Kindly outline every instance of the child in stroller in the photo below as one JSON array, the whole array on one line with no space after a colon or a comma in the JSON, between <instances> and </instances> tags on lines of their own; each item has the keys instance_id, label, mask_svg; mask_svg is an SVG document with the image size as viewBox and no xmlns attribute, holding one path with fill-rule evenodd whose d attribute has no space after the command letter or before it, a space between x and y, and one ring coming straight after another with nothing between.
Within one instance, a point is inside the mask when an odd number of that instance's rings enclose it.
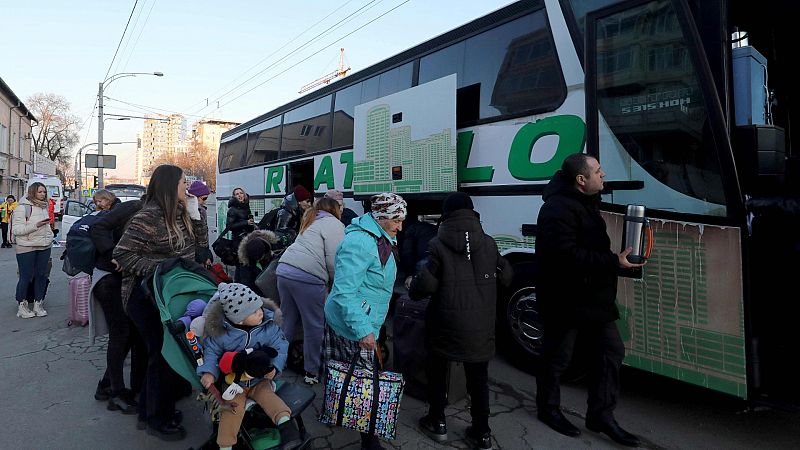
<instances>
[{"instance_id":1,"label":"child in stroller","mask_svg":"<svg viewBox=\"0 0 800 450\"><path fill-rule=\"evenodd\" d=\"M224 297L231 285L221 284L219 291L213 276L195 262L174 258L160 264L147 287L158 308L164 328L165 336L162 353L169 364L176 372L198 389L203 388L197 370L197 358L186 338L186 329L180 318L185 314L187 306L194 299L208 300L213 297ZM272 382L267 379L259 390L266 391L267 386L274 397L286 406L287 420L280 414L265 414L258 408L251 408L253 401L223 402L222 411L229 410L233 403L237 403L238 420L232 440L225 441L229 446L237 442L236 430L242 422L238 435L238 447L255 450L271 448L295 448L300 444L305 445L310 440L305 430L300 414L313 400L315 395L313 391L297 384L282 381ZM248 332L237 330L243 335L253 336L264 324L280 329L271 322L280 316L280 311L272 303L257 296L260 305L269 304L275 310L256 308L270 318ZM206 340L203 344L204 359L200 361L201 367L209 368L212 363L218 373L217 362L212 362L215 342L220 342L218 337ZM232 325L224 319L223 303L216 299L208 305L206 313L217 311L220 320L211 325L210 329L214 329L216 323L223 331ZM285 424L283 428L295 431L298 439L294 438L295 433L280 433L276 426L276 420ZM216 448L216 432L202 448ZM281 368L280 357L276 357L272 364ZM259 383L250 382L251 391ZM272 347L280 347L279 339ZM210 369L201 373L215 373ZM279 438L279 434L284 434L284 441ZM230 350L243 350L244 346ZM242 285L237 292L243 292ZM204 332L210 330L207 324ZM212 391L219 393L215 386ZM285 347L283 353L285 359Z\"/></svg>"},{"instance_id":2,"label":"child in stroller","mask_svg":"<svg viewBox=\"0 0 800 450\"><path fill-rule=\"evenodd\" d=\"M217 439L220 449L229 449L236 443L244 412L246 398L254 399L278 427L283 449L294 449L302 443L299 431L291 420L291 410L275 392L271 381L285 366L288 344L278 324L281 318L280 311L274 303L257 295L247 286L237 283L222 283L208 306L209 310L206 315L204 349L203 354L204 362L197 369L204 387L209 389L220 375L219 362L224 353L262 347L277 349L277 355L272 361L272 370L260 377L237 382L244 389L232 399L234 403L229 409L224 409L221 414Z\"/></svg>"}]
</instances>

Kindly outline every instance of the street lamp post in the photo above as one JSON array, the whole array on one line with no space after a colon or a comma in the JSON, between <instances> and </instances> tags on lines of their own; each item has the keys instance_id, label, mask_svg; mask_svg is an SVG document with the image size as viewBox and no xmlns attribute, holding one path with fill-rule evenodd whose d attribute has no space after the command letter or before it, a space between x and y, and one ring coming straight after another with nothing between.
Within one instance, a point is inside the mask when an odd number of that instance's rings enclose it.
<instances>
[{"instance_id":1,"label":"street lamp post","mask_svg":"<svg viewBox=\"0 0 800 450\"><path fill-rule=\"evenodd\" d=\"M103 132L104 128L103 117L103 105L104 97L103 92L105 85L109 84L117 79L125 77L140 75L152 75L160 77L164 74L161 72L132 72L130 73L120 73L112 75L99 83L98 98L98 143L97 141L99 158L102 162L103 148ZM98 188L103 188L103 169L98 170Z\"/></svg>"}]
</instances>

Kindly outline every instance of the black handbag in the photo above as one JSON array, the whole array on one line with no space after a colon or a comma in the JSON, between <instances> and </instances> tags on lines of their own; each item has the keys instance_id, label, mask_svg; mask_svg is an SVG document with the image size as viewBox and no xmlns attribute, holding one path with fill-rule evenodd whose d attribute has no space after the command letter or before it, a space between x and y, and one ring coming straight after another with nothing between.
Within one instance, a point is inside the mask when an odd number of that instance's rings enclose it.
<instances>
[{"instance_id":1,"label":"black handbag","mask_svg":"<svg viewBox=\"0 0 800 450\"><path fill-rule=\"evenodd\" d=\"M225 265L239 265L238 252L238 245L236 241L224 237L228 230L227 226L219 235L212 245L212 250L220 259Z\"/></svg>"}]
</instances>

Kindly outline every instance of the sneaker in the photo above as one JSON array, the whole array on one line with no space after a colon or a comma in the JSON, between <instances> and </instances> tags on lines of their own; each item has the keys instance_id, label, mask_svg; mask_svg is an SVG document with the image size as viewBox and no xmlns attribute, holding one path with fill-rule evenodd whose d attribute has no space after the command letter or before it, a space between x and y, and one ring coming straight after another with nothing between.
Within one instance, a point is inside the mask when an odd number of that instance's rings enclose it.
<instances>
[{"instance_id":1,"label":"sneaker","mask_svg":"<svg viewBox=\"0 0 800 450\"><path fill-rule=\"evenodd\" d=\"M488 431L481 433L475 432L473 427L469 426L466 430L466 438L469 443L477 448L482 449L492 449L491 433Z\"/></svg>"},{"instance_id":2,"label":"sneaker","mask_svg":"<svg viewBox=\"0 0 800 450\"><path fill-rule=\"evenodd\" d=\"M99 380L94 397L98 401L108 401L111 396L111 389L110 384L104 383L104 380Z\"/></svg>"},{"instance_id":3,"label":"sneaker","mask_svg":"<svg viewBox=\"0 0 800 450\"><path fill-rule=\"evenodd\" d=\"M48 315L48 313L44 309L42 305L44 301L36 301L34 302L33 313L34 313L36 317L43 317Z\"/></svg>"},{"instance_id":4,"label":"sneaker","mask_svg":"<svg viewBox=\"0 0 800 450\"><path fill-rule=\"evenodd\" d=\"M423 433L436 442L442 442L448 439L446 422L443 420L432 419L429 415L427 415L419 419L418 426Z\"/></svg>"},{"instance_id":5,"label":"sneaker","mask_svg":"<svg viewBox=\"0 0 800 450\"><path fill-rule=\"evenodd\" d=\"M36 317L36 314L29 309L27 301L19 302L18 309L16 316L24 319Z\"/></svg>"},{"instance_id":6,"label":"sneaker","mask_svg":"<svg viewBox=\"0 0 800 450\"><path fill-rule=\"evenodd\" d=\"M309 385L319 384L319 380L317 376L312 374L308 372L306 372L304 378L304 382Z\"/></svg>"},{"instance_id":7,"label":"sneaker","mask_svg":"<svg viewBox=\"0 0 800 450\"><path fill-rule=\"evenodd\" d=\"M281 450L292 450L302 446L302 438L298 429L293 421L290 420L278 425L278 430L280 435L281 445Z\"/></svg>"},{"instance_id":8,"label":"sneaker","mask_svg":"<svg viewBox=\"0 0 800 450\"><path fill-rule=\"evenodd\" d=\"M110 411L120 411L126 415L136 414L138 411L138 403L133 399L133 395L129 390L125 389L117 395L113 395L109 398L107 408Z\"/></svg>"}]
</instances>

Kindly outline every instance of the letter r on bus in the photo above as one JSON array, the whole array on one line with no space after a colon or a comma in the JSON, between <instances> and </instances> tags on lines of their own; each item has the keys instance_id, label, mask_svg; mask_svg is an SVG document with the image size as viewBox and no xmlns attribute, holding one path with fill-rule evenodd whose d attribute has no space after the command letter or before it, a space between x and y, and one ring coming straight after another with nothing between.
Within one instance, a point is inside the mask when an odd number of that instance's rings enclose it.
<instances>
[{"instance_id":1,"label":"letter r on bus","mask_svg":"<svg viewBox=\"0 0 800 450\"><path fill-rule=\"evenodd\" d=\"M283 189L282 190L280 184L283 180L284 176L285 166L276 166L267 168L266 180L265 187L265 194L276 193L282 193Z\"/></svg>"}]
</instances>

